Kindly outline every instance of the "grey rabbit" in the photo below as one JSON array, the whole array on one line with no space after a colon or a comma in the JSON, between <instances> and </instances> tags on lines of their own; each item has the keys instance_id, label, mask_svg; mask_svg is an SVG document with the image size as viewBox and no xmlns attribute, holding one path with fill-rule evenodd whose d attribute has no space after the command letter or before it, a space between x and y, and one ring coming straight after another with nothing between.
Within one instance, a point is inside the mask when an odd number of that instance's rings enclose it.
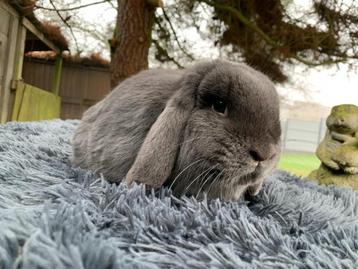
<instances>
[{"instance_id":1,"label":"grey rabbit","mask_svg":"<svg viewBox=\"0 0 358 269\"><path fill-rule=\"evenodd\" d=\"M265 75L244 64L217 60L200 62L190 68L183 70L146 70L125 80L101 101L86 111L73 139L73 164L82 168L101 173L111 182L118 182L124 178L129 186L134 182L143 183L150 187L157 188L164 185L170 187L175 195L201 195L205 192L209 198L220 198L226 200L237 200L245 192L256 195L261 188L265 177L275 168L280 154L280 128L278 96L273 84Z\"/></svg>"}]
</instances>

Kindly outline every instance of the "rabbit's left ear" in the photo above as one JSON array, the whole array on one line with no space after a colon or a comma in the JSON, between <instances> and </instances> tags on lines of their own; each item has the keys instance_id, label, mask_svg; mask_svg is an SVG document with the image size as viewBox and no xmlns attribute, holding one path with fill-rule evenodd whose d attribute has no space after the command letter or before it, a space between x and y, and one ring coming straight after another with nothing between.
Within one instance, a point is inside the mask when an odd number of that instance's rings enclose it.
<instances>
[{"instance_id":1,"label":"rabbit's left ear","mask_svg":"<svg viewBox=\"0 0 358 269\"><path fill-rule=\"evenodd\" d=\"M151 127L142 145L132 166L126 176L126 181L129 186L133 181L143 183L154 188L157 188L161 186L169 176L174 165L181 138L182 138L186 123L194 106L194 99L192 91L184 91L180 89L169 100L165 108Z\"/></svg>"}]
</instances>

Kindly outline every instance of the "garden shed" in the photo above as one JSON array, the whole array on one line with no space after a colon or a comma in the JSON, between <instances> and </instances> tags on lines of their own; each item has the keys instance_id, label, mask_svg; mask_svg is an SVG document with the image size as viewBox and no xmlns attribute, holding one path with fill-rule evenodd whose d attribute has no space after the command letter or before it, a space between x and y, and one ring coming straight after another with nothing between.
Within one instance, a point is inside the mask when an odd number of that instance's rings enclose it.
<instances>
[{"instance_id":1,"label":"garden shed","mask_svg":"<svg viewBox=\"0 0 358 269\"><path fill-rule=\"evenodd\" d=\"M62 52L68 49L67 41L62 35L58 27L45 23L40 22L35 16L33 12L33 8L34 2L29 0L0 0L0 116L1 124L10 120L21 121L39 120L57 118L60 116L61 99L59 96L59 89L61 76L62 62ZM22 79L24 57L25 53L32 51L45 51L51 50L57 54L56 63L54 66L54 75L50 91L38 88L27 83Z\"/></svg>"},{"instance_id":2,"label":"garden shed","mask_svg":"<svg viewBox=\"0 0 358 269\"><path fill-rule=\"evenodd\" d=\"M61 98L61 106L60 119L80 119L84 111L105 97L111 90L110 80L111 76L108 61L102 58L100 54L94 53L86 56L72 55L65 53L61 56L63 62L61 76L59 94ZM40 52L32 52L26 53L24 59L22 76L25 81L30 84L45 90L51 91L55 74L56 56L54 52L48 51L42 51Z\"/></svg>"}]
</instances>

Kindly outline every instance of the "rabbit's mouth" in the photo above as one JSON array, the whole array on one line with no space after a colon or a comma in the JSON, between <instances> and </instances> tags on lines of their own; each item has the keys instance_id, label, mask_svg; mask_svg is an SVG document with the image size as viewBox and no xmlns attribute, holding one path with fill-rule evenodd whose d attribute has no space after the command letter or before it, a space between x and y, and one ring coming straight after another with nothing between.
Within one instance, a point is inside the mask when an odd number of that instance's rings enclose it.
<instances>
[{"instance_id":1,"label":"rabbit's mouth","mask_svg":"<svg viewBox=\"0 0 358 269\"><path fill-rule=\"evenodd\" d=\"M254 178L260 177L263 173L264 170L262 165L260 162L256 167L254 171L251 173L251 177Z\"/></svg>"},{"instance_id":2,"label":"rabbit's mouth","mask_svg":"<svg viewBox=\"0 0 358 269\"><path fill-rule=\"evenodd\" d=\"M254 169L254 170L247 173L238 177L236 177L236 183L240 185L246 185L255 183L259 180L261 179L264 174L265 170L261 164L258 164Z\"/></svg>"}]
</instances>

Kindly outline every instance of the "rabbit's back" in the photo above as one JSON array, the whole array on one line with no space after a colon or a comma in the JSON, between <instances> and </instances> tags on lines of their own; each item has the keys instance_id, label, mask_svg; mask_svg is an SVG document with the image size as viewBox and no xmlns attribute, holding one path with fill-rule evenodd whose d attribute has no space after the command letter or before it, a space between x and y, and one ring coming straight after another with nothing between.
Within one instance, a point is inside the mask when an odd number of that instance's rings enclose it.
<instances>
[{"instance_id":1,"label":"rabbit's back","mask_svg":"<svg viewBox=\"0 0 358 269\"><path fill-rule=\"evenodd\" d=\"M124 81L118 86L107 96L101 101L87 110L84 114L81 122L75 133L72 141L73 147L73 152L72 161L75 165L85 169L89 169L98 173L102 173L110 180L114 181L122 179L130 168L150 128L164 108L167 101L177 88L177 84L181 76L182 71L160 70L146 70Z\"/></svg>"}]
</instances>

